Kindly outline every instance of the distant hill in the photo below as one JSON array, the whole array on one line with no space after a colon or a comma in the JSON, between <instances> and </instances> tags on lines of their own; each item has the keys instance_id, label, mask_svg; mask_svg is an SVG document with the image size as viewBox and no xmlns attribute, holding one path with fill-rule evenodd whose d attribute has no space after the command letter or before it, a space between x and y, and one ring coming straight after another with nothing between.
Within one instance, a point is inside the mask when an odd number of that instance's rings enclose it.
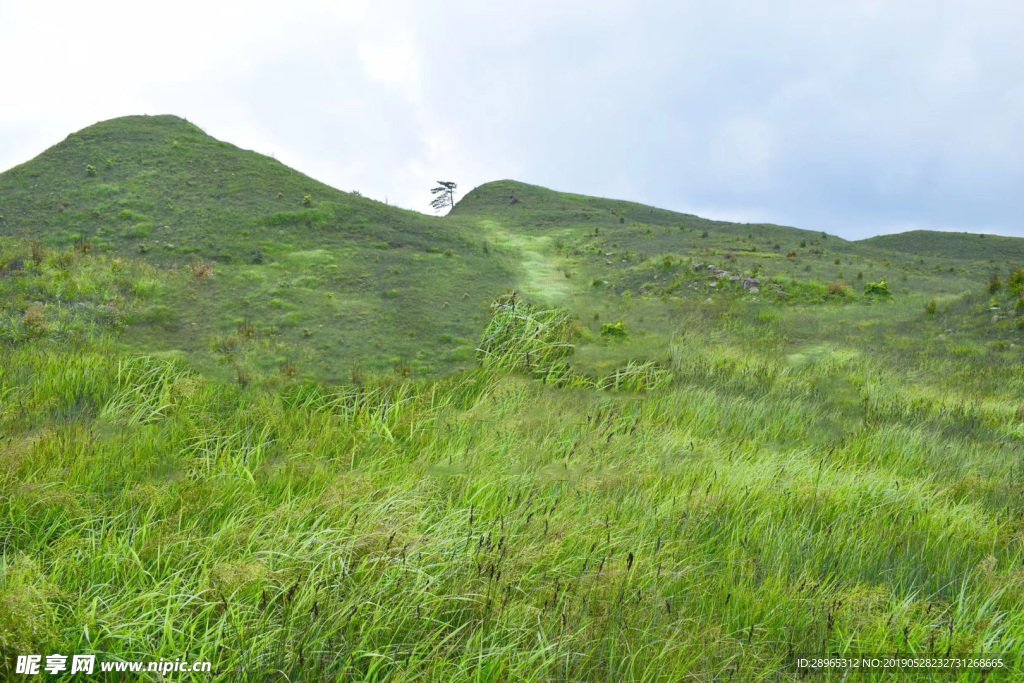
<instances>
[{"instance_id":1,"label":"distant hill","mask_svg":"<svg viewBox=\"0 0 1024 683\"><path fill-rule=\"evenodd\" d=\"M951 260L994 261L1002 262L1008 260L1016 261L1024 263L1024 238L968 233L916 230L895 234L883 235L861 240L859 244L890 251L894 251L921 256L929 256Z\"/></svg>"},{"instance_id":2,"label":"distant hill","mask_svg":"<svg viewBox=\"0 0 1024 683\"><path fill-rule=\"evenodd\" d=\"M720 235L745 236L753 232L763 239L787 241L822 237L822 232L764 223L738 223L715 220L627 201L560 192L512 180L500 180L483 184L465 195L451 213L457 216L485 216L507 220L525 229L538 228L559 224L587 222L592 225L607 225L613 228L619 225L639 224L701 231L708 230ZM832 235L826 235L836 245L847 241Z\"/></svg>"}]
</instances>

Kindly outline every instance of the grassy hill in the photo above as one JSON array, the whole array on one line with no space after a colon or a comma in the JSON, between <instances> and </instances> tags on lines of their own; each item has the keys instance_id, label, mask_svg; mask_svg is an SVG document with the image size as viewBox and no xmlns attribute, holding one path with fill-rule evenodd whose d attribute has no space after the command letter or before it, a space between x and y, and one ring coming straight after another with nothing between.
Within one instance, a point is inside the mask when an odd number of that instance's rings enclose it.
<instances>
[{"instance_id":1,"label":"grassy hill","mask_svg":"<svg viewBox=\"0 0 1024 683\"><path fill-rule=\"evenodd\" d=\"M500 253L486 254L481 240L461 225L397 208L328 187L272 159L211 138L189 122L172 116L122 118L99 123L73 135L29 162L0 175L0 235L33 239L45 249L109 254L139 260L161 268L140 306L126 342L134 348L180 353L211 368L237 366L259 373L294 367L324 380L347 381L352 371L389 371L395 367L431 374L463 367L472 360L472 341L487 319L487 303L513 284L510 265ZM210 353L215 348L230 348L230 353Z\"/></svg>"},{"instance_id":2,"label":"grassy hill","mask_svg":"<svg viewBox=\"0 0 1024 683\"><path fill-rule=\"evenodd\" d=\"M776 225L721 222L633 203L562 193L509 180L484 184L465 195L448 217L431 217L330 188L270 158L215 140L187 121L171 116L117 118L82 130L27 163L0 175L0 235L34 242L44 250L112 255L152 265L151 284L132 299L133 321L121 338L126 348L176 355L227 377L289 373L339 383L370 371L436 376L473 366L474 342L487 321L487 304L510 287L534 303L568 308L586 328L575 362L583 369L601 373L633 358L664 359L677 317L695 303L738 298L753 306L851 305L864 302L867 284L884 280L897 296L913 298L918 306L983 288L993 268L1010 269L1006 257L994 266L990 251L950 259L947 250L932 248L913 253L870 241L856 243L823 233ZM764 290L753 296L732 280L712 278L698 268L711 265L735 276L763 279ZM621 322L631 334L613 346L600 340L605 325ZM1002 247L1014 240L988 238L985 244Z\"/></svg>"},{"instance_id":3,"label":"grassy hill","mask_svg":"<svg viewBox=\"0 0 1024 683\"><path fill-rule=\"evenodd\" d=\"M423 216L328 188L268 158L216 141L175 117L129 117L92 126L0 178L0 677L11 680L18 653L95 653L98 661L209 660L213 672L174 675L192 681L371 680L517 681L584 680L847 680L846 673L813 671L796 663L799 656L1005 657L961 678L992 681L1024 679L1024 458L1024 277L1015 242L979 236L856 241L783 226L729 223L501 180L472 190L445 218ZM901 667L885 680L930 680L948 674ZM986 244L974 252L954 246L957 239Z\"/></svg>"},{"instance_id":4,"label":"grassy hill","mask_svg":"<svg viewBox=\"0 0 1024 683\"><path fill-rule=\"evenodd\" d=\"M978 261L1001 263L1009 260L1024 265L1024 239L1013 237L968 233L945 232L916 230L895 234L878 236L861 241L862 244L894 252L900 252L917 256L929 256L945 259L951 263Z\"/></svg>"}]
</instances>

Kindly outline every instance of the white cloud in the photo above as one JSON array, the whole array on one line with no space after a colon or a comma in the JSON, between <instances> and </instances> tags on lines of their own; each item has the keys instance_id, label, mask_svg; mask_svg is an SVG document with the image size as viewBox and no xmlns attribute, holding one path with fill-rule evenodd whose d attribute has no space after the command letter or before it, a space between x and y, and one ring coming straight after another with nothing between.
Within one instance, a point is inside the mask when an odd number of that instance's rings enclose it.
<instances>
[{"instance_id":1,"label":"white cloud","mask_svg":"<svg viewBox=\"0 0 1024 683\"><path fill-rule=\"evenodd\" d=\"M97 120L133 113L181 114L223 139L267 153L326 182L415 208L428 209L430 184L451 177L466 189L491 179L513 177L570 191L622 197L665 206L725 207L723 215L865 234L866 226L913 224L1018 232L1024 164L1018 152L1024 142L1024 5L1004 0L936 4L925 0L818 3L809 0L698 2L604 0L452 2L296 0L292 3L183 0L172 5L115 1L5 0L0 12L0 167L10 167Z\"/></svg>"}]
</instances>

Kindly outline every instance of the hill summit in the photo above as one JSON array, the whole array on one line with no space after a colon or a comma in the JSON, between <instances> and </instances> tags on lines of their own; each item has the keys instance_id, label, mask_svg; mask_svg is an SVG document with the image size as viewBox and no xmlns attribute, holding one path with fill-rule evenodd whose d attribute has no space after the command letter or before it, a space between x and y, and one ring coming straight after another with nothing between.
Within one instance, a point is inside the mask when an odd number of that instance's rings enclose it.
<instances>
[{"instance_id":1,"label":"hill summit","mask_svg":"<svg viewBox=\"0 0 1024 683\"><path fill-rule=\"evenodd\" d=\"M95 247L132 251L145 250L158 233L161 244L173 244L177 254L193 254L223 262L251 255L253 243L280 230L292 231L357 232L376 241L452 247L441 225L425 226L428 217L332 188L266 156L215 139L190 122L175 116L129 116L101 122L73 134L30 161L0 175L0 203L4 217L0 234L43 236L53 242L87 240ZM148 257L173 261L176 253L160 248Z\"/></svg>"}]
</instances>

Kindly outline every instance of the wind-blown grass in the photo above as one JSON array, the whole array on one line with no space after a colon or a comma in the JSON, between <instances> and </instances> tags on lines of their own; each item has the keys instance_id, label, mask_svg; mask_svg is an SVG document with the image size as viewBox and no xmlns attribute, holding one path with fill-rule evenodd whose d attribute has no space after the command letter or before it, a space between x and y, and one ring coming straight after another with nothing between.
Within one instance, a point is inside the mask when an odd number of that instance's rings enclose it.
<instances>
[{"instance_id":1,"label":"wind-blown grass","mask_svg":"<svg viewBox=\"0 0 1024 683\"><path fill-rule=\"evenodd\" d=\"M949 385L939 373L928 384L907 392L903 368L877 356L832 351L787 360L767 350L738 357L727 346L697 345L709 330L692 329L675 341L670 386L625 393L531 379L537 366L532 359L563 363L567 352L541 323L518 337L507 311L498 307L493 328L484 333L481 368L447 380L406 382L396 378L335 389L308 383L243 388L203 379L175 360L119 356L99 342L86 348L40 345L5 347L0 373L0 649L5 667L16 652L93 652L107 658L212 660L217 680L778 680L796 678L792 657L820 653L932 654L1019 653L1024 634L1020 415L1004 398L975 401L970 385ZM545 321L567 330L569 319L553 312L523 323ZM1021 375L1004 378L1007 389L1021 386Z\"/></svg>"}]
</instances>

